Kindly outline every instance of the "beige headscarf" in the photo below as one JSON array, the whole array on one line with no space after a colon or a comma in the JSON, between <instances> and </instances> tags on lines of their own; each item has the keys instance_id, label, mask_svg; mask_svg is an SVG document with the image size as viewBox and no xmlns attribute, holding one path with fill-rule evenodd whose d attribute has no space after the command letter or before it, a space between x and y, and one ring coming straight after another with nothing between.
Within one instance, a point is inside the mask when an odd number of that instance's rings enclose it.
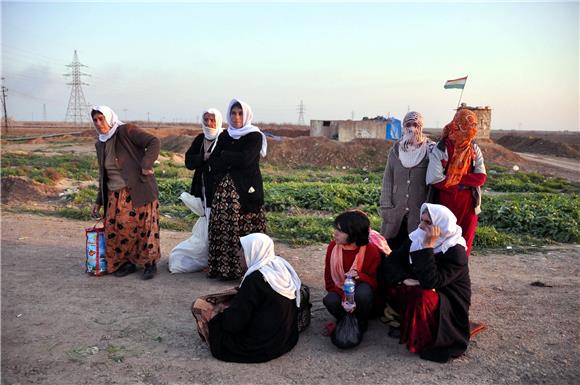
<instances>
[{"instance_id":1,"label":"beige headscarf","mask_svg":"<svg viewBox=\"0 0 580 385\"><path fill-rule=\"evenodd\" d=\"M424 159L427 153L429 148L433 143L422 133L423 123L423 117L419 112L411 111L404 116L403 123L404 134L400 140L399 149L399 158L402 164L406 168L410 168L414 167ZM408 122L412 122L416 123L416 127L411 127L407 128L406 125Z\"/></svg>"}]
</instances>

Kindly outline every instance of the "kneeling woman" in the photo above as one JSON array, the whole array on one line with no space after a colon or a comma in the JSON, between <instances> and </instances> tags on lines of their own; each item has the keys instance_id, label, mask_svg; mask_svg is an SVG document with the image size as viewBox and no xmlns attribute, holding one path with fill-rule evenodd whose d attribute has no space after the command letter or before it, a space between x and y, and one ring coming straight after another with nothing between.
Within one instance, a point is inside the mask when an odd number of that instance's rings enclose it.
<instances>
[{"instance_id":1,"label":"kneeling woman","mask_svg":"<svg viewBox=\"0 0 580 385\"><path fill-rule=\"evenodd\" d=\"M292 266L284 259L275 255L273 240L263 233L255 233L240 238L243 254L240 259L243 268L247 268L238 292L232 300L230 306L209 321L209 344L213 356L223 361L251 363L266 362L289 352L298 342L298 328L297 319L300 296L301 281Z\"/></svg>"},{"instance_id":2,"label":"kneeling woman","mask_svg":"<svg viewBox=\"0 0 580 385\"><path fill-rule=\"evenodd\" d=\"M383 269L387 283L394 284L387 289L388 302L401 317L400 343L406 344L409 351L417 353L424 359L437 362L447 362L450 358L459 356L467 349L470 335L468 315L471 295L471 288L465 239L453 213L445 206L425 203L421 208L419 228L409 235L410 241L384 259Z\"/></svg>"},{"instance_id":3,"label":"kneeling woman","mask_svg":"<svg viewBox=\"0 0 580 385\"><path fill-rule=\"evenodd\" d=\"M352 312L357 318L363 333L366 329L373 304L374 292L377 287L377 272L380 262L380 251L375 245L369 242L370 221L365 213L359 210L349 210L337 216L334 222L334 238L327 247L325 266L325 286L328 293L323 299L323 303L331 314L338 320L342 319L348 312ZM346 274L355 279L355 310L351 309L345 301L345 296L342 290Z\"/></svg>"}]
</instances>

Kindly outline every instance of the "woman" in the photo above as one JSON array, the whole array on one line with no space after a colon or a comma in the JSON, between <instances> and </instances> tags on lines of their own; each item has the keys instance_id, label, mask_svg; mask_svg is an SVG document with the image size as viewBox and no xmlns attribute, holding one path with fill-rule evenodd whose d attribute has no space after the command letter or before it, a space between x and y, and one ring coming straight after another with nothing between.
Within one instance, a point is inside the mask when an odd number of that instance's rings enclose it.
<instances>
[{"instance_id":1,"label":"woman","mask_svg":"<svg viewBox=\"0 0 580 385\"><path fill-rule=\"evenodd\" d=\"M208 277L229 280L240 278L243 273L236 254L239 249L239 238L247 234L265 231L266 221L263 207L264 201L262 177L259 164L260 156L266 156L267 142L259 128L251 124L253 115L250 106L239 100L233 98L228 108L228 129L218 137L218 142L208 161L210 172L214 173L215 189L209 226L209 235Z\"/></svg>"},{"instance_id":2,"label":"woman","mask_svg":"<svg viewBox=\"0 0 580 385\"><path fill-rule=\"evenodd\" d=\"M99 215L100 209L104 205L107 271L118 277L122 277L135 272L138 265L144 267L143 280L152 279L157 270L156 265L160 258L159 219L158 186L153 171L153 165L159 154L160 144L157 138L132 124L124 124L110 108L105 106L94 106L91 111L91 117L98 134L96 149L99 167L99 189L93 211L93 215Z\"/></svg>"},{"instance_id":3,"label":"woman","mask_svg":"<svg viewBox=\"0 0 580 385\"><path fill-rule=\"evenodd\" d=\"M408 234L415 229L419 223L419 207L425 202L427 195L427 187L425 180L430 151L434 143L422 134L423 118L420 113L412 111L407 113L403 120L404 134L400 140L391 148L384 173L380 200L382 223L381 233L387 240L392 250L400 247L408 238Z\"/></svg>"},{"instance_id":4,"label":"woman","mask_svg":"<svg viewBox=\"0 0 580 385\"><path fill-rule=\"evenodd\" d=\"M278 357L288 352L298 343L298 330L297 317L300 300L301 281L292 266L284 259L275 255L273 240L264 234L256 233L240 238L243 254L240 261L245 272L238 292L232 300L231 305L209 321L209 344L213 356L223 361L252 363L265 362Z\"/></svg>"},{"instance_id":5,"label":"woman","mask_svg":"<svg viewBox=\"0 0 580 385\"><path fill-rule=\"evenodd\" d=\"M426 182L435 188L438 196L434 201L449 208L457 218L457 222L462 229L463 236L466 241L467 254L469 257L477 226L478 215L481 211L481 187L486 181L486 171L482 153L477 144L473 142L477 132L477 118L474 112L467 109L459 109L452 120L444 129L442 138L431 152L426 177Z\"/></svg>"},{"instance_id":6,"label":"woman","mask_svg":"<svg viewBox=\"0 0 580 385\"><path fill-rule=\"evenodd\" d=\"M374 292L377 287L377 272L380 262L380 252L376 245L369 243L369 232L370 222L366 214L359 210L349 210L336 217L334 223L334 238L327 248L325 264L325 287L328 293L324 298L323 302L328 311L338 320L342 319L348 312L356 316L362 333L366 330L373 304ZM343 286L346 274L355 279L355 306L353 310L345 301Z\"/></svg>"},{"instance_id":7,"label":"woman","mask_svg":"<svg viewBox=\"0 0 580 385\"><path fill-rule=\"evenodd\" d=\"M211 108L204 111L202 115L202 130L204 131L195 138L185 155L185 165L190 170L194 170L190 192L191 195L201 198L204 204L206 211L211 208L214 184L213 179L213 173L209 172L208 160L217 143L217 139L222 131L222 116L218 109Z\"/></svg>"},{"instance_id":8,"label":"woman","mask_svg":"<svg viewBox=\"0 0 580 385\"><path fill-rule=\"evenodd\" d=\"M470 336L469 323L469 312L471 293L471 288L465 240L452 212L446 206L425 203L421 207L420 223L417 229L409 235L410 241L384 259L382 269L385 281L391 285L387 290L388 303L400 316L400 344L406 344L410 352L419 353L421 358L437 362L447 362L450 358L460 356L467 348Z\"/></svg>"}]
</instances>

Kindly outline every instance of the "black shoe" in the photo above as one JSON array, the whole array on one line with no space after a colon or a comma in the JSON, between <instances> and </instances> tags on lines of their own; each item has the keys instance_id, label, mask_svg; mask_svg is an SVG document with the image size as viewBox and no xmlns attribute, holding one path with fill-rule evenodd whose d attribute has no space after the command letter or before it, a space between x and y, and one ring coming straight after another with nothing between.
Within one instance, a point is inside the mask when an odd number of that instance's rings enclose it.
<instances>
[{"instance_id":1,"label":"black shoe","mask_svg":"<svg viewBox=\"0 0 580 385\"><path fill-rule=\"evenodd\" d=\"M156 263L151 265L146 265L143 274L142 279L144 280L148 280L153 278L157 271Z\"/></svg>"},{"instance_id":2,"label":"black shoe","mask_svg":"<svg viewBox=\"0 0 580 385\"><path fill-rule=\"evenodd\" d=\"M125 264L121 266L118 270L113 273L116 277L123 277L130 274L134 273L137 269L136 265L131 263L125 263Z\"/></svg>"}]
</instances>

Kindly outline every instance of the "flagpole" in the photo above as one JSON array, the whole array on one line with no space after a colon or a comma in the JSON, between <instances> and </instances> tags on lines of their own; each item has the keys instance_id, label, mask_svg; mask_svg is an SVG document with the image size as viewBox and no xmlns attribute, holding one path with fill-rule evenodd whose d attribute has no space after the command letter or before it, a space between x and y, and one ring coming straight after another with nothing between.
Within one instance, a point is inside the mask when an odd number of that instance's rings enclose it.
<instances>
[{"instance_id":1,"label":"flagpole","mask_svg":"<svg viewBox=\"0 0 580 385\"><path fill-rule=\"evenodd\" d=\"M462 89L458 103L457 108L458 110L461 102L461 101L464 90L466 83L465 81L465 83ZM467 81L467 75L466 77L466 81Z\"/></svg>"}]
</instances>

